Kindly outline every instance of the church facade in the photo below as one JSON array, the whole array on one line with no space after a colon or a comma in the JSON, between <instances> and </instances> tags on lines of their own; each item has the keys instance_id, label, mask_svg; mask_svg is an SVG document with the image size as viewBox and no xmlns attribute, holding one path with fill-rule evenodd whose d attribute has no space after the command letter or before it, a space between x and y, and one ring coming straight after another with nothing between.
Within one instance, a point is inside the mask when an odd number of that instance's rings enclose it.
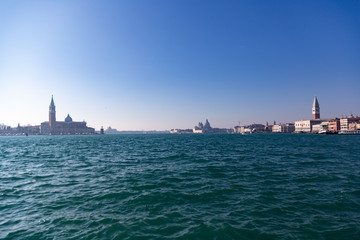
<instances>
[{"instance_id":1,"label":"church facade","mask_svg":"<svg viewBox=\"0 0 360 240\"><path fill-rule=\"evenodd\" d=\"M49 121L47 122L42 122L40 128L40 133L46 135L64 135L91 134L95 134L95 129L90 127L87 127L87 123L85 121L81 122L74 122L70 116L69 113L67 116L64 121L56 121L56 113L54 101L52 96L51 102L49 108Z\"/></svg>"}]
</instances>

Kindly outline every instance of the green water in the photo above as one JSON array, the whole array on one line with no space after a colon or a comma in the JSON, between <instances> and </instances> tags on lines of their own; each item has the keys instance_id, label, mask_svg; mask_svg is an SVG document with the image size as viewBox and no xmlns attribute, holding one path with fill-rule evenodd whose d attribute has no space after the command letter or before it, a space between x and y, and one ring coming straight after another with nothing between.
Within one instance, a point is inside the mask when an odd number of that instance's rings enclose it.
<instances>
[{"instance_id":1,"label":"green water","mask_svg":"<svg viewBox=\"0 0 360 240\"><path fill-rule=\"evenodd\" d=\"M360 136L333 136L278 134L227 135L164 135L39 136L0 137L0 239L360 239Z\"/></svg>"}]
</instances>

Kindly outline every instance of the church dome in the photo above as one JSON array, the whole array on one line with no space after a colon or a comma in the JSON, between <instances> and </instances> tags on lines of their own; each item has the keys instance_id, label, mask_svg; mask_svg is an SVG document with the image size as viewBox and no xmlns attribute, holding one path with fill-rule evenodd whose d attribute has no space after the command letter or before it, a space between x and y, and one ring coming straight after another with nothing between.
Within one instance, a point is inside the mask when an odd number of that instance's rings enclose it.
<instances>
[{"instance_id":1,"label":"church dome","mask_svg":"<svg viewBox=\"0 0 360 240\"><path fill-rule=\"evenodd\" d=\"M69 116L69 113L65 119L65 122L72 122L72 118Z\"/></svg>"}]
</instances>

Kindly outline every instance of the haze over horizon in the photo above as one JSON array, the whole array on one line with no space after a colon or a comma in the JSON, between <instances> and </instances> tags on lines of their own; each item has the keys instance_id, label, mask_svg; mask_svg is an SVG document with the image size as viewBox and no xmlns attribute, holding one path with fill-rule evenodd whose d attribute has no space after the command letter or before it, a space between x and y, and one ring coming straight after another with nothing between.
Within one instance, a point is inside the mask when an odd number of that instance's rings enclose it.
<instances>
[{"instance_id":1,"label":"haze over horizon","mask_svg":"<svg viewBox=\"0 0 360 240\"><path fill-rule=\"evenodd\" d=\"M232 127L238 124L262 123L287 122L311 118L311 109L314 96L318 97L322 118L339 117L351 114L360 115L359 86L360 79L360 1L192 1L141 0L129 1L0 1L0 123L12 126L29 124L36 125L48 120L48 108L53 94L57 113L57 120L62 121L69 112L74 121L87 120L88 126L97 128L110 126L119 130L162 130L176 128L191 128L199 122L208 119L213 127Z\"/></svg>"}]
</instances>

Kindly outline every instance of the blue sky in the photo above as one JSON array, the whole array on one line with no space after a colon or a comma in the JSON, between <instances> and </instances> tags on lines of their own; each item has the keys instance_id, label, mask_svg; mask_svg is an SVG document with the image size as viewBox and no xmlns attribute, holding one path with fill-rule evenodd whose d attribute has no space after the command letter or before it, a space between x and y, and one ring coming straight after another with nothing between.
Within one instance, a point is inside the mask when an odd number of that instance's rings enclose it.
<instances>
[{"instance_id":1,"label":"blue sky","mask_svg":"<svg viewBox=\"0 0 360 240\"><path fill-rule=\"evenodd\" d=\"M290 122L311 117L311 108L314 96L318 96L322 117L340 117L351 113L360 115L359 87L360 79L360 0L338 1L238 1L182 0L80 1L0 1L0 122L11 126L31 124L35 125L48 119L48 106L53 93L57 112L57 120L63 120L69 112L75 121L87 120L88 125L97 128L111 126L120 130L159 130L175 128L191 128L198 122L208 118L212 125L218 127L233 127L241 120L241 124L273 122Z\"/></svg>"}]
</instances>

